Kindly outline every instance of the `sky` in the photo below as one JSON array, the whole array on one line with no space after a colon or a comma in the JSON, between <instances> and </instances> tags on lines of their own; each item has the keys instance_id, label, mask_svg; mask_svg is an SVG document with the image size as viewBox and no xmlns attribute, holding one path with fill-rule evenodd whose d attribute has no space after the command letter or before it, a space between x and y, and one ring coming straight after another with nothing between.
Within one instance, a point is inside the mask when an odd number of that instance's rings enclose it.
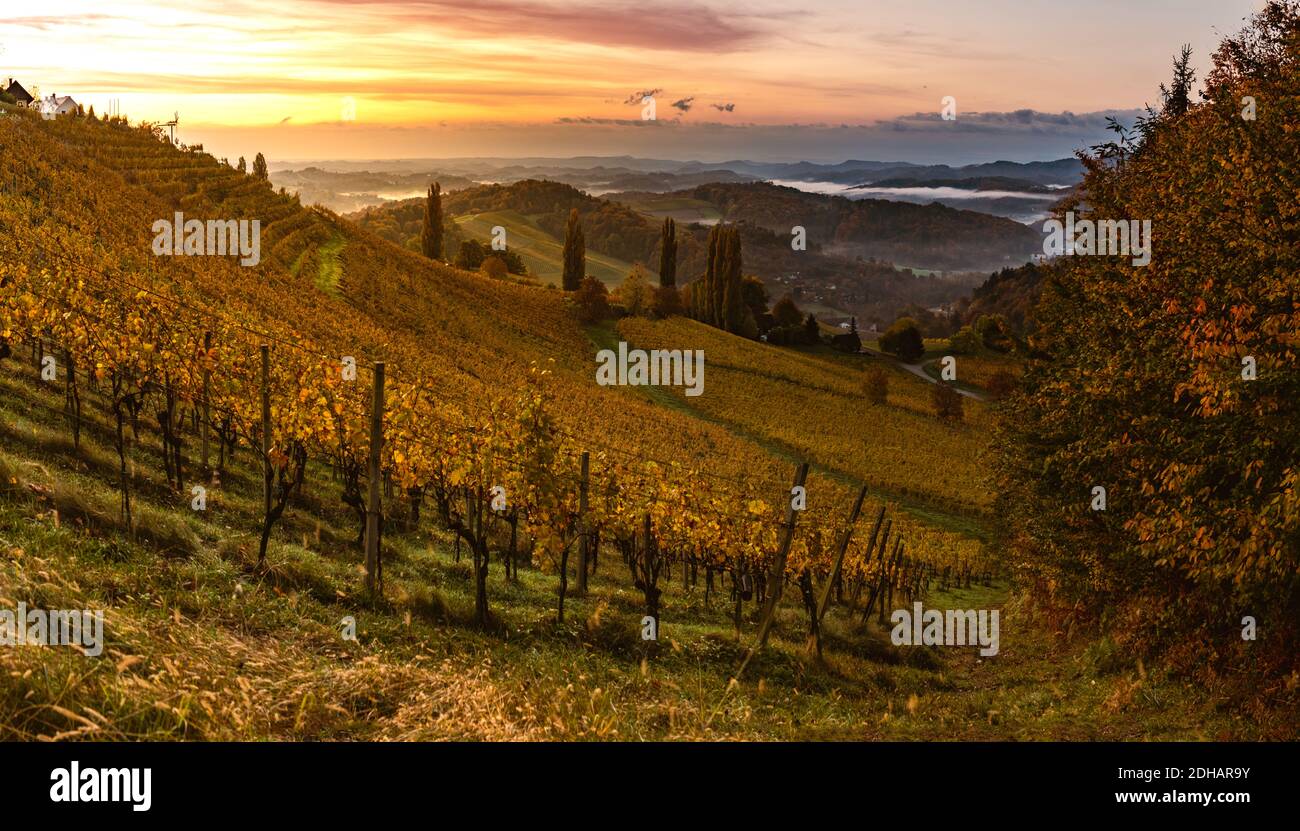
<instances>
[{"instance_id":1,"label":"sky","mask_svg":"<svg viewBox=\"0 0 1300 831\"><path fill-rule=\"evenodd\" d=\"M841 161L847 158L959 163L1060 158L1104 135L1106 115L1128 118L1157 97L1175 51L1190 43L1203 78L1213 46L1262 4L1259 0L826 0L820 2L683 0L255 0L187 0L183 3L136 0L0 0L0 74L46 93L67 94L102 113L113 99L131 120L165 120L180 112L178 139L230 157L263 151L271 160L607 155L699 160ZM944 97L955 100L955 120L939 117ZM646 119L645 97L654 100L654 119Z\"/></svg>"}]
</instances>

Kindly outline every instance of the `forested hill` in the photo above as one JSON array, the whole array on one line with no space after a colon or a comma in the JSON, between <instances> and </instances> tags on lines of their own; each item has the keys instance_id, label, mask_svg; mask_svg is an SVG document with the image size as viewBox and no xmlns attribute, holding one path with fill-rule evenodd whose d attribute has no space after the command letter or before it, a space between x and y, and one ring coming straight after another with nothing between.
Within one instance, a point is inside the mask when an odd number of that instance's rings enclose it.
<instances>
[{"instance_id":1,"label":"forested hill","mask_svg":"<svg viewBox=\"0 0 1300 831\"><path fill-rule=\"evenodd\" d=\"M1041 236L1036 230L1008 219L948 207L935 203L920 205L877 199L851 200L843 197L820 195L769 183L711 184L674 194L715 205L726 221L751 223L781 234L790 234L793 225L805 227L810 242L851 255L931 269L988 270L1025 263L1041 250Z\"/></svg>"},{"instance_id":2,"label":"forested hill","mask_svg":"<svg viewBox=\"0 0 1300 831\"><path fill-rule=\"evenodd\" d=\"M1047 268L1034 263L1029 263L1021 267L1003 269L989 276L985 282L975 289L965 309L964 320L973 321L984 315L999 315L1018 333L1032 332L1035 328L1034 311L1041 294L1041 287Z\"/></svg>"}]
</instances>

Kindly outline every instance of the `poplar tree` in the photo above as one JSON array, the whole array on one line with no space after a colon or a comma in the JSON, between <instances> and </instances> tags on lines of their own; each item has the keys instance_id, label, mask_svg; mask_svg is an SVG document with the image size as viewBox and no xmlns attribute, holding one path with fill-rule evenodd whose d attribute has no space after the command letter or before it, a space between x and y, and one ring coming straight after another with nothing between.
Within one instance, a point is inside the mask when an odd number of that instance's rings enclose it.
<instances>
[{"instance_id":1,"label":"poplar tree","mask_svg":"<svg viewBox=\"0 0 1300 831\"><path fill-rule=\"evenodd\" d=\"M568 220L564 244L563 255L562 289L566 291L576 291L579 287L585 274L585 247L583 233L577 208L571 210Z\"/></svg>"},{"instance_id":2,"label":"poplar tree","mask_svg":"<svg viewBox=\"0 0 1300 831\"><path fill-rule=\"evenodd\" d=\"M674 287L676 283L676 265L677 247L675 221L669 217L664 220L661 239L661 253L659 271L661 287Z\"/></svg>"},{"instance_id":3,"label":"poplar tree","mask_svg":"<svg viewBox=\"0 0 1300 831\"><path fill-rule=\"evenodd\" d=\"M443 220L440 183L435 182L429 188L424 213L421 240L422 251L425 257L435 260L443 260Z\"/></svg>"},{"instance_id":4,"label":"poplar tree","mask_svg":"<svg viewBox=\"0 0 1300 831\"><path fill-rule=\"evenodd\" d=\"M735 227L718 225L713 228L709 235L705 274L701 286L701 310L696 314L697 318L713 326L732 332L740 331L744 318L741 241L738 231Z\"/></svg>"}]
</instances>

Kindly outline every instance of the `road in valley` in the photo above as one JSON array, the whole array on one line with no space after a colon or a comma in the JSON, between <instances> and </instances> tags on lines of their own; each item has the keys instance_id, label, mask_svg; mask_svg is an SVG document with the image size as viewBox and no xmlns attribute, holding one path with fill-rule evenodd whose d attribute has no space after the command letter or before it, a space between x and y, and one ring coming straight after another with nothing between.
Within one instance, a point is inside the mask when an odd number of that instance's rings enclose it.
<instances>
[{"instance_id":1,"label":"road in valley","mask_svg":"<svg viewBox=\"0 0 1300 831\"><path fill-rule=\"evenodd\" d=\"M887 360L930 383L938 383L937 379L925 372L923 364L912 364L906 363L893 356L883 352L864 346L859 349L862 353ZM987 396L969 389L953 387L963 396L976 400L983 401L987 400Z\"/></svg>"}]
</instances>

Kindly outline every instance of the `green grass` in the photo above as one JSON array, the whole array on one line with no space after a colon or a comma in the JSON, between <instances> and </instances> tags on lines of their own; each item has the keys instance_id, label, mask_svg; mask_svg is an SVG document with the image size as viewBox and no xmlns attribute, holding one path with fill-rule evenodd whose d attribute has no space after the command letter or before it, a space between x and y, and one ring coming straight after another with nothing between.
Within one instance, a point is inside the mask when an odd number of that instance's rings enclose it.
<instances>
[{"instance_id":1,"label":"green grass","mask_svg":"<svg viewBox=\"0 0 1300 831\"><path fill-rule=\"evenodd\" d=\"M543 283L560 284L563 268L563 242L540 228L529 218L514 211L496 211L455 217L455 221L467 234L481 242L491 242L494 226L505 227L508 247L522 258L531 275ZM587 273L612 287L621 284L632 268L632 264L588 249L586 253Z\"/></svg>"},{"instance_id":2,"label":"green grass","mask_svg":"<svg viewBox=\"0 0 1300 831\"><path fill-rule=\"evenodd\" d=\"M341 235L337 235L318 248L319 267L315 282L318 288L331 295L338 296L339 292L339 286L343 271L341 259L341 253L346 244L346 239Z\"/></svg>"}]
</instances>

